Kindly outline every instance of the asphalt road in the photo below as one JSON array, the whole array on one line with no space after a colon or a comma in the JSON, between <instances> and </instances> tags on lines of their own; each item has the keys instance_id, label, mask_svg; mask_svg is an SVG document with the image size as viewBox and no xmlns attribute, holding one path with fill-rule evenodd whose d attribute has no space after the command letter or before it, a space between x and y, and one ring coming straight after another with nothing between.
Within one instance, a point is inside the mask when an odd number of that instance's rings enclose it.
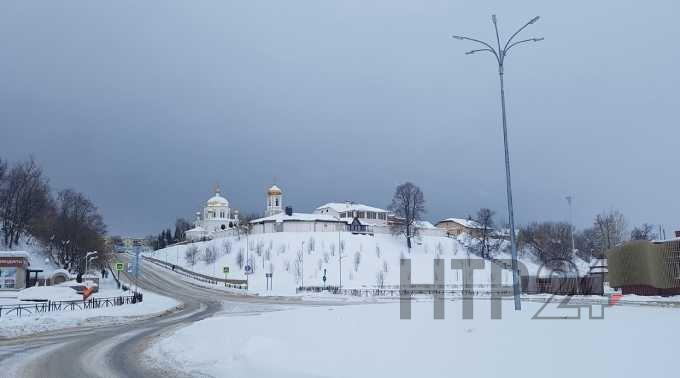
<instances>
[{"instance_id":1,"label":"asphalt road","mask_svg":"<svg viewBox=\"0 0 680 378\"><path fill-rule=\"evenodd\" d=\"M83 327L9 340L0 341L0 377L101 377L174 377L189 376L184 373L143 363L143 352L154 339L171 330L212 316L221 311L229 311L229 303L237 303L239 311L258 312L302 304L299 300L280 298L260 298L253 296L233 295L224 291L197 286L153 264L145 264L143 274L137 284L143 289L174 298L183 304L182 308L162 316L116 326ZM249 303L253 306L242 306Z\"/></svg>"}]
</instances>

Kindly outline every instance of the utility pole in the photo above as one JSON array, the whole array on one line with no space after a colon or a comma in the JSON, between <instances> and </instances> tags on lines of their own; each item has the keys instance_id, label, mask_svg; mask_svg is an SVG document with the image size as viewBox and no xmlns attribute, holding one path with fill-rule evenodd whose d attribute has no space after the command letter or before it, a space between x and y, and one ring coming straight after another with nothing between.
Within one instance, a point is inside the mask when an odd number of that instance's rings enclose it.
<instances>
[{"instance_id":1,"label":"utility pole","mask_svg":"<svg viewBox=\"0 0 680 378\"><path fill-rule=\"evenodd\" d=\"M575 253L575 249L574 230L575 228L573 222L573 213L572 206L573 196L569 195L564 198L567 200L569 207L569 213L570 233L571 237L572 253Z\"/></svg>"},{"instance_id":2,"label":"utility pole","mask_svg":"<svg viewBox=\"0 0 680 378\"><path fill-rule=\"evenodd\" d=\"M504 85L504 61L510 49L518 45L530 42L537 42L543 40L543 38L530 38L513 42L513 39L524 29L528 26L535 23L539 18L538 16L533 18L520 28L501 46L500 34L498 28L496 15L492 15L492 21L496 36L496 49L490 44L477 39L458 35L453 35L453 39L471 41L483 45L484 48L467 51L466 56L480 52L488 52L494 55L497 63L500 82L500 90L502 117L502 126L504 141L504 145L506 176L506 183L507 201L510 230L512 262L514 304L515 310L521 310L520 287L518 266L513 204L512 195L507 124Z\"/></svg>"},{"instance_id":3,"label":"utility pole","mask_svg":"<svg viewBox=\"0 0 680 378\"><path fill-rule=\"evenodd\" d=\"M342 261L341 240L341 229L339 229L338 234L338 251L339 271L339 289L342 289Z\"/></svg>"}]
</instances>

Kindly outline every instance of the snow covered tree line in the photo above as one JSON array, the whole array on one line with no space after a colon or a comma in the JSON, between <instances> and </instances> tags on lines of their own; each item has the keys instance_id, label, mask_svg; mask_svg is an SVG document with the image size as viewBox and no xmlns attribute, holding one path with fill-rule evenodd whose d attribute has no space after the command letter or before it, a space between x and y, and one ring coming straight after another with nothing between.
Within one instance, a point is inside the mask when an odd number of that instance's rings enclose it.
<instances>
[{"instance_id":1,"label":"snow covered tree line","mask_svg":"<svg viewBox=\"0 0 680 378\"><path fill-rule=\"evenodd\" d=\"M175 222L174 232L169 228L163 230L157 235L150 235L146 236L146 244L154 250L161 249L173 244L187 240L186 239L185 233L194 226L184 218L177 218Z\"/></svg>"},{"instance_id":2,"label":"snow covered tree line","mask_svg":"<svg viewBox=\"0 0 680 378\"><path fill-rule=\"evenodd\" d=\"M646 223L636 227L629 233L626 219L620 211L611 209L596 215L591 226L581 230L573 229L569 223L563 222L533 222L519 229L518 239L519 247L531 250L541 262L546 263L553 261L565 260L572 261L576 256L588 262L593 258L603 258L605 252L619 244L629 240L653 240L658 236L653 232L654 227ZM572 229L574 234L574 251L571 247L571 235Z\"/></svg>"},{"instance_id":3,"label":"snow covered tree line","mask_svg":"<svg viewBox=\"0 0 680 378\"><path fill-rule=\"evenodd\" d=\"M84 256L88 251L100 251L98 263L105 262L111 251L105 240L106 227L96 205L85 195L72 189L65 189L54 193L40 165L34 158L10 164L6 160L0 159L0 228L2 235L0 242L6 248L11 249L16 246L22 236L36 239L46 248L54 262L67 269L83 271L84 266Z\"/></svg>"}]
</instances>

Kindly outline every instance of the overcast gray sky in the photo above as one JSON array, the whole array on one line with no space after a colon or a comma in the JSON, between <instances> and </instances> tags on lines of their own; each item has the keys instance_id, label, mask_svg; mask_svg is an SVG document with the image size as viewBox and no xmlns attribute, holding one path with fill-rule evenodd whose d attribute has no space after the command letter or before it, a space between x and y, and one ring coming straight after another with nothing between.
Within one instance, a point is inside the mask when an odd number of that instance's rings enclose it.
<instances>
[{"instance_id":1,"label":"overcast gray sky","mask_svg":"<svg viewBox=\"0 0 680 378\"><path fill-rule=\"evenodd\" d=\"M351 0L223 1L123 1L107 2L3 1L0 21L0 157L18 160L33 154L44 166L54 188L74 187L90 196L100 207L111 232L134 235L157 232L180 216L191 217L211 194L213 183L219 182L232 205L244 212L263 211L265 191L275 177L284 191L284 203L304 212L328 201L352 200L386 207L396 185L409 180L421 186L426 196L429 220L468 215L484 205L505 218L505 187L497 71L491 56L464 56L473 45L451 39L453 32L492 39L491 13L496 13L505 35L537 14L543 18L524 35L546 37L545 41L515 51L505 63L516 214L520 223L536 220L566 220L569 214L564 195L574 194L576 226L588 226L596 212L617 207L632 223L664 223L670 231L680 226L678 94L680 52L677 1L456 1Z\"/></svg>"}]
</instances>

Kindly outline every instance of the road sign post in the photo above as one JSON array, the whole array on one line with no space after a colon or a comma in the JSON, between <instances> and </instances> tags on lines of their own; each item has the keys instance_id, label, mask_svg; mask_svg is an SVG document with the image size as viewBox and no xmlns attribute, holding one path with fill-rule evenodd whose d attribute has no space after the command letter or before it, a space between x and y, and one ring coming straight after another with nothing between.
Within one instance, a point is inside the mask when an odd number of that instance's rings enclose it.
<instances>
[{"instance_id":1,"label":"road sign post","mask_svg":"<svg viewBox=\"0 0 680 378\"><path fill-rule=\"evenodd\" d=\"M326 268L324 268L324 271L322 279L323 281L323 286L325 290L326 280L327 282Z\"/></svg>"},{"instance_id":2,"label":"road sign post","mask_svg":"<svg viewBox=\"0 0 680 378\"><path fill-rule=\"evenodd\" d=\"M227 282L226 282L229 271L229 267L228 266L224 266L223 268L223 272L225 276L225 287L227 286Z\"/></svg>"},{"instance_id":3,"label":"road sign post","mask_svg":"<svg viewBox=\"0 0 680 378\"><path fill-rule=\"evenodd\" d=\"M120 288L120 273L124 268L124 264L121 262L117 262L115 266L116 267L117 275L118 276L117 279L118 288Z\"/></svg>"}]
</instances>

